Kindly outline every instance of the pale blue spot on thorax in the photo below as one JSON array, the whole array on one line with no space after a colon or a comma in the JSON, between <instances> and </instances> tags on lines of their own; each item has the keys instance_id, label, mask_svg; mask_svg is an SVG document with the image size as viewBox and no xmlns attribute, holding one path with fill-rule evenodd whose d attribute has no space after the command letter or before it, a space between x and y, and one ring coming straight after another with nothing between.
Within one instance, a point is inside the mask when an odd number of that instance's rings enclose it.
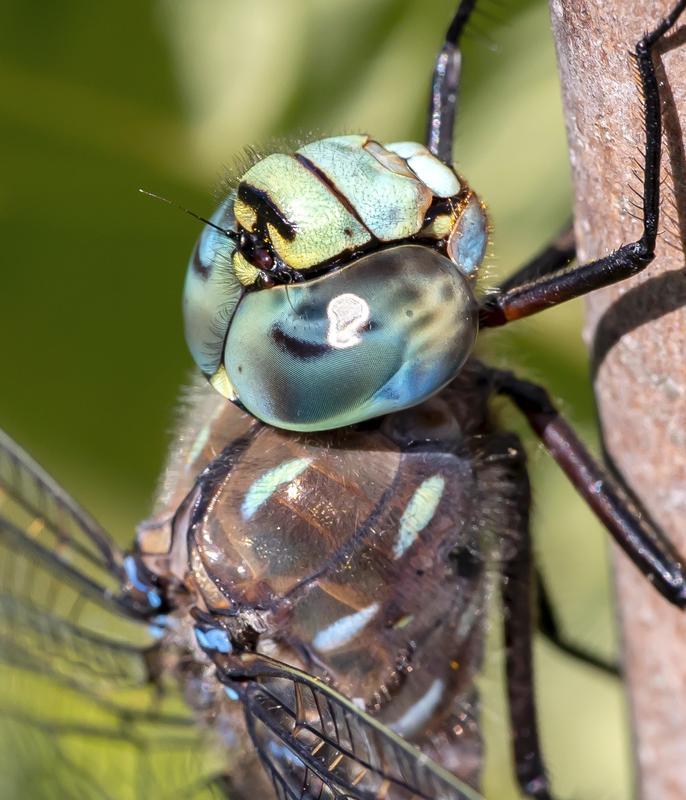
<instances>
[{"instance_id":1,"label":"pale blue spot on thorax","mask_svg":"<svg viewBox=\"0 0 686 800\"><path fill-rule=\"evenodd\" d=\"M195 628L195 633L196 639L200 647L206 650L227 654L231 653L233 649L227 632L219 628L212 628L205 631L199 628Z\"/></svg>"},{"instance_id":2,"label":"pale blue spot on thorax","mask_svg":"<svg viewBox=\"0 0 686 800\"><path fill-rule=\"evenodd\" d=\"M162 604L162 599L156 589L143 581L140 576L137 561L130 555L125 557L123 565L126 575L129 581L134 588L144 594L148 603L151 608L160 608Z\"/></svg>"},{"instance_id":3,"label":"pale blue spot on thorax","mask_svg":"<svg viewBox=\"0 0 686 800\"><path fill-rule=\"evenodd\" d=\"M434 515L439 504L445 488L445 480L442 476L437 474L423 481L413 494L402 515L398 532L394 544L393 552L396 559L402 556L413 543L430 522Z\"/></svg>"},{"instance_id":4,"label":"pale blue spot on thorax","mask_svg":"<svg viewBox=\"0 0 686 800\"><path fill-rule=\"evenodd\" d=\"M432 683L426 693L415 703L397 720L389 725L392 730L402 736L411 736L420 730L428 723L443 697L445 686L444 680L435 679Z\"/></svg>"},{"instance_id":5,"label":"pale blue spot on thorax","mask_svg":"<svg viewBox=\"0 0 686 800\"><path fill-rule=\"evenodd\" d=\"M167 629L162 625L150 624L148 627L148 633L154 638L158 640L162 639L165 635L167 633Z\"/></svg>"},{"instance_id":6,"label":"pale blue spot on thorax","mask_svg":"<svg viewBox=\"0 0 686 800\"><path fill-rule=\"evenodd\" d=\"M341 618L318 632L313 639L313 645L319 652L327 652L344 646L355 638L375 616L380 605L376 602L350 615Z\"/></svg>"},{"instance_id":7,"label":"pale blue spot on thorax","mask_svg":"<svg viewBox=\"0 0 686 800\"><path fill-rule=\"evenodd\" d=\"M266 472L254 481L245 494L241 507L241 512L244 519L249 520L274 493L280 486L294 480L307 469L312 462L312 458L295 458L283 462L276 467Z\"/></svg>"}]
</instances>

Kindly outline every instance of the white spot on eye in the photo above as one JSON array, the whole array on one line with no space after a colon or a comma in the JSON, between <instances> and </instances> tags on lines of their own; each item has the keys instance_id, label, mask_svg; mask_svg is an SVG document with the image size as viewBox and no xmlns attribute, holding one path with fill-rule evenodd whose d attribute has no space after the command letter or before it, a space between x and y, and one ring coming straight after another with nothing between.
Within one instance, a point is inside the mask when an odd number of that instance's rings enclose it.
<instances>
[{"instance_id":1,"label":"white spot on eye","mask_svg":"<svg viewBox=\"0 0 686 800\"><path fill-rule=\"evenodd\" d=\"M394 558L400 558L414 542L422 531L430 522L434 515L439 504L445 488L445 480L441 475L437 474L423 481L415 491L407 505L401 519L398 533L393 548Z\"/></svg>"},{"instance_id":2,"label":"white spot on eye","mask_svg":"<svg viewBox=\"0 0 686 800\"><path fill-rule=\"evenodd\" d=\"M268 471L255 480L245 494L241 507L241 512L244 519L249 520L263 504L267 502L272 495L281 485L295 480L311 464L312 458L298 458L285 461L273 469ZM290 500L294 497L289 494Z\"/></svg>"},{"instance_id":3,"label":"white spot on eye","mask_svg":"<svg viewBox=\"0 0 686 800\"><path fill-rule=\"evenodd\" d=\"M319 652L327 652L338 648L348 643L357 636L373 618L379 609L379 604L376 602L350 615L341 618L317 633L313 639L313 645Z\"/></svg>"},{"instance_id":4,"label":"white spot on eye","mask_svg":"<svg viewBox=\"0 0 686 800\"><path fill-rule=\"evenodd\" d=\"M368 323L370 316L369 306L365 300L352 293L345 293L333 298L329 303L327 309L327 316L329 320L329 326L327 334L327 341L330 346L336 349L345 349L358 344L361 340L360 331Z\"/></svg>"},{"instance_id":5,"label":"white spot on eye","mask_svg":"<svg viewBox=\"0 0 686 800\"><path fill-rule=\"evenodd\" d=\"M445 686L444 681L436 678L430 686L426 693L399 718L396 722L390 723L389 727L396 733L406 737L411 736L426 725L443 697Z\"/></svg>"}]
</instances>

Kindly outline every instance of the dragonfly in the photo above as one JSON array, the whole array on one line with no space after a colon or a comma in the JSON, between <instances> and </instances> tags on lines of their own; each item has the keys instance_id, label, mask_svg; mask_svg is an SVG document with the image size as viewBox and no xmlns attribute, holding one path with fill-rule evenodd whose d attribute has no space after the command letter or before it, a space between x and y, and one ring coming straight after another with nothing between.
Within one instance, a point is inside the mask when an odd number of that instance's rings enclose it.
<instances>
[{"instance_id":1,"label":"dragonfly","mask_svg":"<svg viewBox=\"0 0 686 800\"><path fill-rule=\"evenodd\" d=\"M653 259L659 213L660 113L651 51L684 11L685 0L637 44L635 53L645 97L646 147L644 234L600 261L569 267L575 249L567 238L555 242L498 288L478 294L475 286L489 236L482 200L452 165L452 144L462 58L459 42L476 2L461 0L434 65L426 141L383 144L367 135L331 137L258 159L245 170L203 229L189 264L183 297L188 346L205 380L192 387L151 518L141 523L127 553L14 440L0 436L1 658L9 669L10 689L3 692L3 774L12 774L12 754L25 749L44 750L47 768L13 777L9 796L111 797L115 774L132 769L126 796L205 796L372 800L477 800L483 745L474 679L482 662L486 610L496 563L502 600L514 772L526 797L553 798L537 731L531 642L536 622L530 606L536 582L529 533L530 489L523 448L517 436L496 426L489 407L495 396L510 399L617 542L666 600L681 608L686 604L686 582L679 554L591 457L543 388L474 358L476 336L634 274ZM107 769L87 746L96 739L108 742Z\"/></svg>"}]
</instances>

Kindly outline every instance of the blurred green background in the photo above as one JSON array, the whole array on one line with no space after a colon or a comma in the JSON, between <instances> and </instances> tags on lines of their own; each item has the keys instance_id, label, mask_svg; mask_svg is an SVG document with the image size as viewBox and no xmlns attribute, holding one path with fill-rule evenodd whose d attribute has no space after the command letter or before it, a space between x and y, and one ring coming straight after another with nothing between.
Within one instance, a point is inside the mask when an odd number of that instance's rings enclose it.
<instances>
[{"instance_id":1,"label":"blurred green background","mask_svg":"<svg viewBox=\"0 0 686 800\"><path fill-rule=\"evenodd\" d=\"M11 0L0 8L0 150L3 164L0 197L3 254L0 323L3 359L0 424L26 447L125 544L147 511L171 436L175 399L192 366L181 335L180 296L186 261L199 230L195 221L136 192L142 186L207 215L223 170L246 145L259 145L277 137L310 138L319 134L364 130L383 141L422 138L430 66L455 0L157 0L120 0L115 4L70 0L56 4ZM457 166L488 203L494 230L484 285L509 272L563 225L571 210L571 193L554 53L545 2L486 3L466 44L464 80L456 146ZM538 682L544 742L556 791L561 797L624 800L631 795L628 722L619 685L558 655L544 642L537 642ZM616 650L604 535L537 444L529 441L535 494L535 544L568 634L610 657ZM591 446L595 444L595 418L582 335L582 307L576 303L483 337L486 356L547 384ZM499 670L501 651L494 625L492 650L482 682L488 748L485 793L492 800L514 798Z\"/></svg>"}]
</instances>

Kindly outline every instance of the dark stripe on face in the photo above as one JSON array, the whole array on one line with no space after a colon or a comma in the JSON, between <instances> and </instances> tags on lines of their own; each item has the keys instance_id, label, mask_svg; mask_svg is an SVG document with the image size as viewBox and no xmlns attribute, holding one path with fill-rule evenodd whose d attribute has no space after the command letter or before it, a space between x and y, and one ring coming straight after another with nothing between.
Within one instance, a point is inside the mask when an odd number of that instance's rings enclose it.
<instances>
[{"instance_id":1,"label":"dark stripe on face","mask_svg":"<svg viewBox=\"0 0 686 800\"><path fill-rule=\"evenodd\" d=\"M293 241L296 234L295 228L282 215L280 210L265 191L258 189L247 183L241 182L238 187L237 196L240 200L251 206L255 210L258 220L257 226L270 224L278 231L280 235L289 241ZM265 234L267 230L258 232Z\"/></svg>"},{"instance_id":2,"label":"dark stripe on face","mask_svg":"<svg viewBox=\"0 0 686 800\"><path fill-rule=\"evenodd\" d=\"M191 264L194 273L204 280L207 280L212 267L212 263L204 263L200 257L200 245L197 243L193 252Z\"/></svg>"},{"instance_id":3,"label":"dark stripe on face","mask_svg":"<svg viewBox=\"0 0 686 800\"><path fill-rule=\"evenodd\" d=\"M434 198L424 217L423 226L424 227L432 223L438 216L452 213L455 200L452 198L440 198L434 197Z\"/></svg>"},{"instance_id":4,"label":"dark stripe on face","mask_svg":"<svg viewBox=\"0 0 686 800\"><path fill-rule=\"evenodd\" d=\"M297 359L302 360L308 360L320 357L329 352L330 348L327 344L320 344L303 340L292 336L275 324L270 328L270 336L279 349Z\"/></svg>"},{"instance_id":5,"label":"dark stripe on face","mask_svg":"<svg viewBox=\"0 0 686 800\"><path fill-rule=\"evenodd\" d=\"M369 232L373 240L376 239L364 222L355 208L345 196L341 192L334 182L311 161L306 157L299 153L295 153L294 158L324 184L353 217Z\"/></svg>"}]
</instances>

